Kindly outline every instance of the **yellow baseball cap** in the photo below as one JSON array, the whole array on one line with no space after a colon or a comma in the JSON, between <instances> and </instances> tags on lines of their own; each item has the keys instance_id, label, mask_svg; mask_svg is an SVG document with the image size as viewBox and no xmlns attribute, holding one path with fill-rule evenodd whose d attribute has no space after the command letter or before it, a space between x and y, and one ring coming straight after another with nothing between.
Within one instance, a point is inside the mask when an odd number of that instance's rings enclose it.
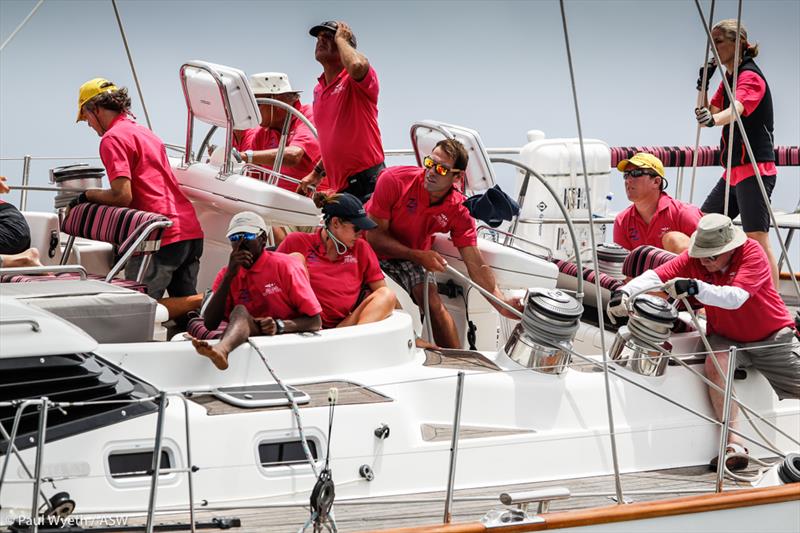
<instances>
[{"instance_id":1,"label":"yellow baseball cap","mask_svg":"<svg viewBox=\"0 0 800 533\"><path fill-rule=\"evenodd\" d=\"M635 154L632 158L623 160L618 163L617 168L620 171L624 171L625 167L629 164L642 168L648 168L654 170L660 177L664 178L665 176L663 164L659 158L649 153L640 152Z\"/></svg>"},{"instance_id":2,"label":"yellow baseball cap","mask_svg":"<svg viewBox=\"0 0 800 533\"><path fill-rule=\"evenodd\" d=\"M117 91L118 89L113 83L104 78L95 78L86 82L79 88L78 109L78 114L76 122L82 121L82 109L86 102L87 102L96 96L103 93Z\"/></svg>"}]
</instances>

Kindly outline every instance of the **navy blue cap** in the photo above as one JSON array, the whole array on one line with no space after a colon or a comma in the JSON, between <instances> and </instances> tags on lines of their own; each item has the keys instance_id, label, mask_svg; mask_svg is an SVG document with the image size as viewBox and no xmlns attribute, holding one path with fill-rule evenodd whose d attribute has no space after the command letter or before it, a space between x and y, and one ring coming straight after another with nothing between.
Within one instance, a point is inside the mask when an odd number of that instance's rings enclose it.
<instances>
[{"instance_id":1,"label":"navy blue cap","mask_svg":"<svg viewBox=\"0 0 800 533\"><path fill-rule=\"evenodd\" d=\"M368 217L361 201L356 197L348 193L340 193L337 201L325 204L321 209L324 215L332 217L335 216L352 223L358 228L362 230L372 230L378 225Z\"/></svg>"},{"instance_id":2,"label":"navy blue cap","mask_svg":"<svg viewBox=\"0 0 800 533\"><path fill-rule=\"evenodd\" d=\"M325 30L333 32L335 34L338 29L338 23L335 21L325 21L321 23L314 26L309 30L309 34L314 37L317 37L320 32ZM354 48L357 48L357 41L355 35L351 33L352 37L349 40L350 45Z\"/></svg>"},{"instance_id":3,"label":"navy blue cap","mask_svg":"<svg viewBox=\"0 0 800 533\"><path fill-rule=\"evenodd\" d=\"M464 201L463 203L473 217L486 223L492 228L496 228L504 221L510 221L515 216L519 214L520 210L518 203L501 190L499 186L495 185L483 194L473 196Z\"/></svg>"}]
</instances>

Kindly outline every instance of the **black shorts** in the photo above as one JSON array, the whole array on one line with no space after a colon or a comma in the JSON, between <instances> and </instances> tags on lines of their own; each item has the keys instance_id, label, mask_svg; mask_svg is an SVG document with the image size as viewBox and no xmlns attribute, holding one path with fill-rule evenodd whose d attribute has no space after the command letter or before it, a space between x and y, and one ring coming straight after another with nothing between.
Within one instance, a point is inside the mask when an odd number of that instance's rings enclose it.
<instances>
[{"instance_id":1,"label":"black shorts","mask_svg":"<svg viewBox=\"0 0 800 533\"><path fill-rule=\"evenodd\" d=\"M194 239L172 243L162 247L153 256L142 281L147 287L149 296L155 299L161 299L165 291L169 291L169 297L188 296L197 294L196 286L199 269L199 262L203 249L203 239ZM142 254L130 258L125 267L125 279L136 279L143 258Z\"/></svg>"},{"instance_id":2,"label":"black shorts","mask_svg":"<svg viewBox=\"0 0 800 533\"><path fill-rule=\"evenodd\" d=\"M359 199L362 203L366 203L373 194L379 174L386 168L384 163L382 162L379 164L364 170L347 178L348 186L340 192L345 192L351 194Z\"/></svg>"},{"instance_id":3,"label":"black shorts","mask_svg":"<svg viewBox=\"0 0 800 533\"><path fill-rule=\"evenodd\" d=\"M741 213L742 228L746 232L768 232L770 225L769 211L765 203L756 178L752 175L735 185L730 187L730 192L728 208L728 216L733 220ZM724 214L725 179L721 178L709 194L700 210L705 214L714 213ZM761 177L768 196L771 198L771 194L775 185L776 179L775 175Z\"/></svg>"},{"instance_id":4,"label":"black shorts","mask_svg":"<svg viewBox=\"0 0 800 533\"><path fill-rule=\"evenodd\" d=\"M12 204L6 203L0 204L0 254L15 254L23 252L30 248L31 242L30 229L22 213L15 208Z\"/></svg>"}]
</instances>

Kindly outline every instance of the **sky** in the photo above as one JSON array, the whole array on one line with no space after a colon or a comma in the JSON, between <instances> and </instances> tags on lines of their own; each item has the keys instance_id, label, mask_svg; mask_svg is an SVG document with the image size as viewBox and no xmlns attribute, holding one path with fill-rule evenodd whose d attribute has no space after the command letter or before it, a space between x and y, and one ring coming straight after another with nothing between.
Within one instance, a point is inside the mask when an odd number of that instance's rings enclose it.
<instances>
[{"instance_id":1,"label":"sky","mask_svg":"<svg viewBox=\"0 0 800 533\"><path fill-rule=\"evenodd\" d=\"M304 90L302 101L309 103L321 69L313 56L314 42L307 30L322 20L339 19L348 21L380 79L379 120L385 149L410 148L409 129L414 120L435 119L477 129L487 147L523 146L528 130L539 129L551 138L578 136L558 2L554 0L508 1L380 1L324 2L145 0L117 0L154 131L168 143L185 143L186 109L177 73L182 63L197 59L234 66L247 72L286 71L294 87ZM694 115L696 73L704 58L706 37L693 0L566 0L566 9L584 137L604 140L610 145L694 145L696 126ZM46 185L48 168L97 154L98 138L84 123L75 124L78 87L89 78L104 77L129 88L134 98L133 112L143 124L144 118L110 0L48 0L0 54L0 158L35 156L69 156L64 160L34 161L30 184ZM800 137L800 0L752 0L744 2L742 18L751 40L761 45L758 63L770 84L774 101L776 145L799 145ZM772 207L791 211L800 199L800 170L781 167ZM36 4L35 0L0 0L0 40L4 41ZM721 173L717 168L700 170L694 203L701 203ZM737 2L717 0L714 19L736 18ZM12 184L20 182L22 163L1 161L0 170ZM53 201L48 193L31 193L28 209L50 210ZM615 211L627 205L620 175L612 173ZM716 145L719 139L719 128L702 132L701 144ZM500 174L501 185L509 183L511 177ZM700 2L707 15L710 1ZM196 145L206 127L200 125Z\"/></svg>"}]
</instances>

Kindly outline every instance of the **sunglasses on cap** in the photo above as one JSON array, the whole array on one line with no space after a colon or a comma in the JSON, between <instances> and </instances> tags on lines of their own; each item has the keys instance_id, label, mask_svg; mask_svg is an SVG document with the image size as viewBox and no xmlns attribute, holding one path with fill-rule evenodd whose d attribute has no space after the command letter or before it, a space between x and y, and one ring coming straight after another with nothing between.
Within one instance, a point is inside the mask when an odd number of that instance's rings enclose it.
<instances>
[{"instance_id":1,"label":"sunglasses on cap","mask_svg":"<svg viewBox=\"0 0 800 533\"><path fill-rule=\"evenodd\" d=\"M452 169L440 163L435 162L430 156L426 156L423 160L423 166L427 169L432 169L440 176L444 177L451 173L455 174L462 171L456 169Z\"/></svg>"},{"instance_id":2,"label":"sunglasses on cap","mask_svg":"<svg viewBox=\"0 0 800 533\"><path fill-rule=\"evenodd\" d=\"M254 233L243 232L239 233L236 233L229 236L229 242L238 242L242 240L251 241L257 239L259 234Z\"/></svg>"},{"instance_id":3,"label":"sunglasses on cap","mask_svg":"<svg viewBox=\"0 0 800 533\"><path fill-rule=\"evenodd\" d=\"M638 178L644 175L647 175L653 177L660 177L656 172L642 169L634 169L629 171L625 171L623 174L623 178L625 179L630 177L634 178Z\"/></svg>"}]
</instances>

